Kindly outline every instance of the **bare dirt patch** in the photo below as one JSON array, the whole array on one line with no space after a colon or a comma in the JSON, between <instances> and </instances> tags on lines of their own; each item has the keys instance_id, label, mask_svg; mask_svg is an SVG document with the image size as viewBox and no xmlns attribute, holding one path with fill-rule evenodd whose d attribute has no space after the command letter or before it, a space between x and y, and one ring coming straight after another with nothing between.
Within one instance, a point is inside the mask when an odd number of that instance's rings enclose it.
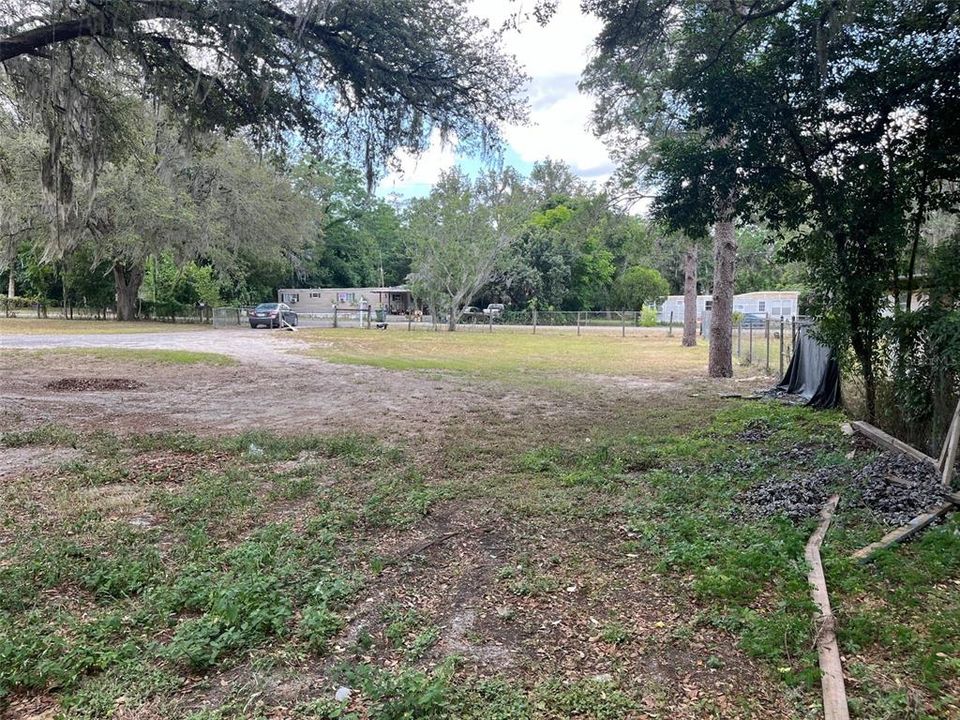
<instances>
[{"instance_id":1,"label":"bare dirt patch","mask_svg":"<svg viewBox=\"0 0 960 720\"><path fill-rule=\"evenodd\" d=\"M82 454L81 450L61 447L54 448L44 447L14 447L10 448L0 448L0 478L13 477L27 472L58 465L78 459Z\"/></svg>"},{"instance_id":2,"label":"bare dirt patch","mask_svg":"<svg viewBox=\"0 0 960 720\"><path fill-rule=\"evenodd\" d=\"M625 393L642 392L645 397L683 392L680 382L588 376L576 377L576 384L541 385L439 372L411 372L338 364L296 354L298 343L224 333L194 348L236 356L242 364L231 367L150 365L149 384L134 391L119 389L112 392L66 392L43 387L52 380L65 377L132 378L144 369L134 361L48 354L8 352L3 355L6 379L0 392L0 423L8 430L25 430L49 423L80 429L94 427L120 433L182 430L204 435L249 431L267 431L286 434L337 432L359 432L387 441L413 440L415 450L434 449L446 434L436 429L452 429L466 421L495 418L496 423L524 427L538 434L542 428L596 416L597 407L623 405ZM137 346L163 340L162 336L136 336ZM183 338L170 338L171 347L183 345ZM134 341L108 340L124 348ZM88 344L100 338L80 337Z\"/></svg>"}]
</instances>

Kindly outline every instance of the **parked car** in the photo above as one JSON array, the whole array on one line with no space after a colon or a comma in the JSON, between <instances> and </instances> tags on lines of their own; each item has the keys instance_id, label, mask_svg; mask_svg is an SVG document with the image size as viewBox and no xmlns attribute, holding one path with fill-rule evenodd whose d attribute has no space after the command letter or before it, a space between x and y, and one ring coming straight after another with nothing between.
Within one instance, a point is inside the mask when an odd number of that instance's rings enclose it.
<instances>
[{"instance_id":1,"label":"parked car","mask_svg":"<svg viewBox=\"0 0 960 720\"><path fill-rule=\"evenodd\" d=\"M742 313L741 327L745 329L752 327L755 328L764 328L766 324L766 316L764 315L749 313ZM771 317L771 328L773 325Z\"/></svg>"},{"instance_id":2,"label":"parked car","mask_svg":"<svg viewBox=\"0 0 960 720\"><path fill-rule=\"evenodd\" d=\"M288 305L281 303L262 303L248 313L248 317L251 328L256 328L262 325L273 328L278 328L281 324L281 316L284 323L293 326L298 326L298 315Z\"/></svg>"},{"instance_id":3,"label":"parked car","mask_svg":"<svg viewBox=\"0 0 960 720\"><path fill-rule=\"evenodd\" d=\"M500 317L503 313L505 309L505 305L501 303L492 303L487 306L483 313L494 318Z\"/></svg>"},{"instance_id":4,"label":"parked car","mask_svg":"<svg viewBox=\"0 0 960 720\"><path fill-rule=\"evenodd\" d=\"M474 322L485 319L484 312L479 308L475 306L465 306L461 317L461 321L464 322L470 321Z\"/></svg>"}]
</instances>

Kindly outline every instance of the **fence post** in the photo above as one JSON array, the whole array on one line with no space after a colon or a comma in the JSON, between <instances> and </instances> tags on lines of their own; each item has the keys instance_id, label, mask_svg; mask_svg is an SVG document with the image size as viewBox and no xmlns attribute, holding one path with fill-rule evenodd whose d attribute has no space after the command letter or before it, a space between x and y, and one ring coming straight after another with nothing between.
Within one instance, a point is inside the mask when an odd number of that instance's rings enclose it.
<instances>
[{"instance_id":1,"label":"fence post","mask_svg":"<svg viewBox=\"0 0 960 720\"><path fill-rule=\"evenodd\" d=\"M782 380L784 373L784 336L785 322L783 317L781 314L780 323L780 361L779 363L780 377Z\"/></svg>"},{"instance_id":2,"label":"fence post","mask_svg":"<svg viewBox=\"0 0 960 720\"><path fill-rule=\"evenodd\" d=\"M535 307L533 310L533 334L536 334L538 319L538 315L537 310Z\"/></svg>"},{"instance_id":3,"label":"fence post","mask_svg":"<svg viewBox=\"0 0 960 720\"><path fill-rule=\"evenodd\" d=\"M770 321L769 312L767 312L765 320L766 350L766 371L769 375L770 369Z\"/></svg>"},{"instance_id":4,"label":"fence post","mask_svg":"<svg viewBox=\"0 0 960 720\"><path fill-rule=\"evenodd\" d=\"M412 314L408 314L408 332L413 330L412 329Z\"/></svg>"},{"instance_id":5,"label":"fence post","mask_svg":"<svg viewBox=\"0 0 960 720\"><path fill-rule=\"evenodd\" d=\"M749 337L748 362L747 364L752 365L753 355L752 357L753 349L753 324L752 322L748 325Z\"/></svg>"},{"instance_id":6,"label":"fence post","mask_svg":"<svg viewBox=\"0 0 960 720\"><path fill-rule=\"evenodd\" d=\"M738 360L742 359L742 322L743 320L742 315L738 321L737 332L737 352Z\"/></svg>"},{"instance_id":7,"label":"fence post","mask_svg":"<svg viewBox=\"0 0 960 720\"><path fill-rule=\"evenodd\" d=\"M625 319L626 315L626 311L625 310L621 312L622 337L626 336L625 329L626 323Z\"/></svg>"},{"instance_id":8,"label":"fence post","mask_svg":"<svg viewBox=\"0 0 960 720\"><path fill-rule=\"evenodd\" d=\"M580 333L581 317L581 312L577 310L577 334L579 337Z\"/></svg>"},{"instance_id":9,"label":"fence post","mask_svg":"<svg viewBox=\"0 0 960 720\"><path fill-rule=\"evenodd\" d=\"M337 328L338 326L338 309L335 305L333 311L333 328Z\"/></svg>"},{"instance_id":10,"label":"fence post","mask_svg":"<svg viewBox=\"0 0 960 720\"><path fill-rule=\"evenodd\" d=\"M488 317L488 322L489 330L488 332L492 333L493 323L493 315L492 310Z\"/></svg>"},{"instance_id":11,"label":"fence post","mask_svg":"<svg viewBox=\"0 0 960 720\"><path fill-rule=\"evenodd\" d=\"M672 337L672 333L673 319L674 311L671 310L670 313L669 319L668 336Z\"/></svg>"}]
</instances>

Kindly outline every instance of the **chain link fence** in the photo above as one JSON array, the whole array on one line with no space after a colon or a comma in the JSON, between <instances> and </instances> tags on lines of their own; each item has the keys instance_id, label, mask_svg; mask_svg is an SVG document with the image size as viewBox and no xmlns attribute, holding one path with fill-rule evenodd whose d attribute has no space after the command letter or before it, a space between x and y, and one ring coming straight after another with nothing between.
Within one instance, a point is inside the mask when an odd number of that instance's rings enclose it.
<instances>
[{"instance_id":1,"label":"chain link fence","mask_svg":"<svg viewBox=\"0 0 960 720\"><path fill-rule=\"evenodd\" d=\"M812 324L812 319L807 316L773 317L769 316L735 316L732 332L732 352L740 365L754 367L772 375L782 377L794 354L800 328ZM706 320L704 333L709 337L709 319Z\"/></svg>"},{"instance_id":2,"label":"chain link fence","mask_svg":"<svg viewBox=\"0 0 960 720\"><path fill-rule=\"evenodd\" d=\"M496 333L501 332L591 334L599 333L625 337L659 332L669 336L682 334L682 321L674 321L671 315L666 322L661 321L650 311L554 311L522 310L497 313L465 313L456 324L456 332ZM739 364L782 376L794 353L799 328L811 322L807 316L779 317L737 314L735 315L731 341L733 354ZM298 313L298 327L303 328L339 328L397 330L408 332L445 332L449 330L448 317L416 314L389 315L370 307L362 309L338 309L324 313ZM213 325L217 328L239 327L247 324L250 307L218 307L213 310ZM698 332L702 340L709 340L710 312L698 323Z\"/></svg>"}]
</instances>

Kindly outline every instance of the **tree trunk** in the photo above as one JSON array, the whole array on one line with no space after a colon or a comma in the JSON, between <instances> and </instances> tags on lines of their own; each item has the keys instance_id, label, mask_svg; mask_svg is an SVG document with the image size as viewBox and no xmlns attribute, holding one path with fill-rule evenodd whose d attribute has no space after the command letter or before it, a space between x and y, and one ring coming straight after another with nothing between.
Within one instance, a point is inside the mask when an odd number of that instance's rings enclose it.
<instances>
[{"instance_id":1,"label":"tree trunk","mask_svg":"<svg viewBox=\"0 0 960 720\"><path fill-rule=\"evenodd\" d=\"M16 296L16 284L14 270L12 263L8 271L7 297L12 298Z\"/></svg>"},{"instance_id":2,"label":"tree trunk","mask_svg":"<svg viewBox=\"0 0 960 720\"><path fill-rule=\"evenodd\" d=\"M450 307L448 318L448 331L455 331L457 325L456 318L457 320L456 304L452 303Z\"/></svg>"},{"instance_id":3,"label":"tree trunk","mask_svg":"<svg viewBox=\"0 0 960 720\"><path fill-rule=\"evenodd\" d=\"M684 306L682 346L687 347L697 346L697 297L698 251L696 246L692 246L685 252L684 265Z\"/></svg>"},{"instance_id":4,"label":"tree trunk","mask_svg":"<svg viewBox=\"0 0 960 720\"><path fill-rule=\"evenodd\" d=\"M128 267L119 262L114 264L113 271L116 290L116 320L121 321L127 321L135 319L136 314L138 293L144 277L144 270L142 266Z\"/></svg>"},{"instance_id":5,"label":"tree trunk","mask_svg":"<svg viewBox=\"0 0 960 720\"><path fill-rule=\"evenodd\" d=\"M720 219L714 227L715 241L715 264L710 334L708 373L710 377L733 377L732 352L732 335L733 295L737 246L735 232L732 207L728 206L721 210Z\"/></svg>"}]
</instances>

